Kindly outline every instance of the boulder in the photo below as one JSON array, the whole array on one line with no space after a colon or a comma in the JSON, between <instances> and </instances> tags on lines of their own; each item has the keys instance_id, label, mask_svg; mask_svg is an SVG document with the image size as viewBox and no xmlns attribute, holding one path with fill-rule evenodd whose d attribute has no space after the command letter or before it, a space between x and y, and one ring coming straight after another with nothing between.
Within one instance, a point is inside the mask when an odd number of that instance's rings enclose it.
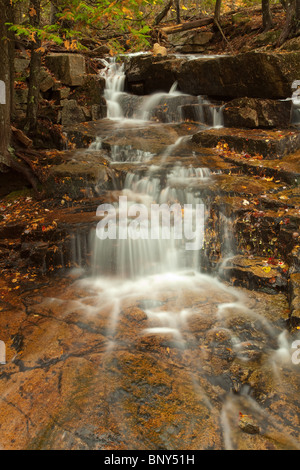
<instances>
[{"instance_id":1,"label":"boulder","mask_svg":"<svg viewBox=\"0 0 300 470\"><path fill-rule=\"evenodd\" d=\"M184 114L182 112L182 108L185 106L191 106L197 103L197 98L192 96L179 94L180 95L167 95L149 112L148 119L150 120L162 122L166 123L171 122L182 122Z\"/></svg>"},{"instance_id":2,"label":"boulder","mask_svg":"<svg viewBox=\"0 0 300 470\"><path fill-rule=\"evenodd\" d=\"M248 416L241 416L239 422L239 427L244 433L251 434L258 434L260 433L260 429L258 425Z\"/></svg>"},{"instance_id":3,"label":"boulder","mask_svg":"<svg viewBox=\"0 0 300 470\"><path fill-rule=\"evenodd\" d=\"M104 97L103 100L102 104L98 105L100 104L92 105L91 108L91 117L93 121L96 121L101 119L105 119L107 116L107 108L106 103Z\"/></svg>"},{"instance_id":4,"label":"boulder","mask_svg":"<svg viewBox=\"0 0 300 470\"><path fill-rule=\"evenodd\" d=\"M159 91L169 92L171 87L177 79L181 66L186 60L186 59L173 56L161 57L163 56L154 56L150 54L149 55L137 56L132 57L125 62L125 71L127 79L127 87L130 92L134 92L134 88L136 84L139 84L139 94L150 94Z\"/></svg>"},{"instance_id":5,"label":"boulder","mask_svg":"<svg viewBox=\"0 0 300 470\"><path fill-rule=\"evenodd\" d=\"M189 31L187 32L179 33L171 35L170 34L169 41L175 48L177 52L186 53L200 53L205 51L205 47L210 43L214 36L214 33L207 31Z\"/></svg>"},{"instance_id":6,"label":"boulder","mask_svg":"<svg viewBox=\"0 0 300 470\"><path fill-rule=\"evenodd\" d=\"M184 62L181 66L177 78L181 91L191 94L198 95L205 95L234 98L245 97L280 99L291 97L292 93L291 87L294 80L299 79L300 61L300 52L286 53L272 53L250 52L233 56L223 56L207 58L201 58L194 60Z\"/></svg>"},{"instance_id":7,"label":"boulder","mask_svg":"<svg viewBox=\"0 0 300 470\"><path fill-rule=\"evenodd\" d=\"M95 105L93 104L102 105L104 86L105 88L105 79L96 75L86 75L81 86L77 87L73 93L72 97L77 100L80 104L85 105Z\"/></svg>"},{"instance_id":8,"label":"boulder","mask_svg":"<svg viewBox=\"0 0 300 470\"><path fill-rule=\"evenodd\" d=\"M282 45L281 49L287 51L300 51L300 36L293 38L287 41Z\"/></svg>"},{"instance_id":9,"label":"boulder","mask_svg":"<svg viewBox=\"0 0 300 470\"><path fill-rule=\"evenodd\" d=\"M69 99L71 90L69 87L65 87L61 85L62 86L57 89L56 89L52 96L59 102L63 100Z\"/></svg>"},{"instance_id":10,"label":"boulder","mask_svg":"<svg viewBox=\"0 0 300 470\"><path fill-rule=\"evenodd\" d=\"M124 117L129 118L138 118L140 115L140 109L142 108L145 101L145 97L143 96L137 96L133 94L129 94L125 93L119 96L118 101L124 114Z\"/></svg>"},{"instance_id":11,"label":"boulder","mask_svg":"<svg viewBox=\"0 0 300 470\"><path fill-rule=\"evenodd\" d=\"M90 57L104 58L105 56L109 55L109 54L111 50L108 46L104 45L100 45L100 46L94 48L94 49L87 52L87 55Z\"/></svg>"},{"instance_id":12,"label":"boulder","mask_svg":"<svg viewBox=\"0 0 300 470\"><path fill-rule=\"evenodd\" d=\"M291 116L291 101L281 101L264 99L250 98L238 98L226 104L223 110L224 123L225 127L246 128L256 128L260 127L265 128L284 128L290 126Z\"/></svg>"},{"instance_id":13,"label":"boulder","mask_svg":"<svg viewBox=\"0 0 300 470\"><path fill-rule=\"evenodd\" d=\"M55 82L55 81L51 74L44 68L42 68L40 72L40 90L43 94L44 93L50 90L54 86Z\"/></svg>"},{"instance_id":14,"label":"boulder","mask_svg":"<svg viewBox=\"0 0 300 470\"><path fill-rule=\"evenodd\" d=\"M81 86L84 82L84 78L86 70L85 65L85 59L82 55L78 54L64 53L53 53L46 56L45 61L46 65L56 78L61 81L64 85L73 86Z\"/></svg>"},{"instance_id":15,"label":"boulder","mask_svg":"<svg viewBox=\"0 0 300 470\"><path fill-rule=\"evenodd\" d=\"M61 154L65 161L59 165L55 165L51 168L47 185L48 194L63 195L67 194L73 198L82 197L87 190L87 194L98 194L103 190L111 188L111 185L114 175L113 171L109 168L109 163L107 159L107 155L104 150L94 151L83 151L78 150L74 151L66 151Z\"/></svg>"},{"instance_id":16,"label":"boulder","mask_svg":"<svg viewBox=\"0 0 300 470\"><path fill-rule=\"evenodd\" d=\"M16 73L24 73L29 66L30 62L31 61L27 58L21 57L16 57L14 60L14 69Z\"/></svg>"},{"instance_id":17,"label":"boulder","mask_svg":"<svg viewBox=\"0 0 300 470\"><path fill-rule=\"evenodd\" d=\"M133 85L137 83L144 85L144 94L160 91L168 91L174 82L178 81L179 88L182 92L193 95L205 95L213 97L219 97L225 100L244 97L271 99L284 99L292 96L292 81L299 79L300 61L300 52L275 53L271 52L250 52L232 56L228 55L204 57L193 60L171 56L164 57L148 55L136 56L127 60L125 69L129 91L133 91Z\"/></svg>"},{"instance_id":18,"label":"boulder","mask_svg":"<svg viewBox=\"0 0 300 470\"><path fill-rule=\"evenodd\" d=\"M78 151L74 152L70 151L65 152L65 161L59 165L53 166L49 175L56 177L61 178L71 177L73 179L83 179L88 182L93 183L91 182L97 183L101 182L103 184L107 182L109 178L107 166L106 153L102 150L98 151L90 152L83 151L83 152Z\"/></svg>"},{"instance_id":19,"label":"boulder","mask_svg":"<svg viewBox=\"0 0 300 470\"><path fill-rule=\"evenodd\" d=\"M83 110L81 106L79 106L76 100L64 100L61 115L62 126L67 126L78 123L86 121L86 117Z\"/></svg>"},{"instance_id":20,"label":"boulder","mask_svg":"<svg viewBox=\"0 0 300 470\"><path fill-rule=\"evenodd\" d=\"M279 30L275 31L271 30L273 31L266 31L258 35L255 40L255 45L259 47L264 46L266 46L270 44L274 44L275 45L279 38L281 34L281 31Z\"/></svg>"},{"instance_id":21,"label":"boulder","mask_svg":"<svg viewBox=\"0 0 300 470\"><path fill-rule=\"evenodd\" d=\"M232 14L231 21L232 19L232 24L236 26L240 26L250 22L251 20L251 18L246 16L244 11L240 12L239 12Z\"/></svg>"},{"instance_id":22,"label":"boulder","mask_svg":"<svg viewBox=\"0 0 300 470\"><path fill-rule=\"evenodd\" d=\"M155 43L153 47L153 55L156 56L160 55L161 56L167 56L167 49L165 47L161 46L157 43Z\"/></svg>"}]
</instances>

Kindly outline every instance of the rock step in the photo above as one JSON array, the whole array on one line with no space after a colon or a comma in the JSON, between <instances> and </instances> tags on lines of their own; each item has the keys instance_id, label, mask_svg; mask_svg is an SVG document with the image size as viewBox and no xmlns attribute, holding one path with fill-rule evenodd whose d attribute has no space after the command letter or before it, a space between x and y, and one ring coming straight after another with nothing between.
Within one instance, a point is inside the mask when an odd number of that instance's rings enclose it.
<instances>
[{"instance_id":1,"label":"rock step","mask_svg":"<svg viewBox=\"0 0 300 470\"><path fill-rule=\"evenodd\" d=\"M300 324L300 272L291 274L289 282L289 297L291 312L290 321L291 319L291 324L292 326L296 326Z\"/></svg>"},{"instance_id":2,"label":"rock step","mask_svg":"<svg viewBox=\"0 0 300 470\"><path fill-rule=\"evenodd\" d=\"M251 257L241 255L237 255L226 262L222 274L223 277L234 285L238 286L242 286L252 290L254 289L263 291L267 293L282 291L286 289L288 284L288 266L280 259L269 259L255 256Z\"/></svg>"},{"instance_id":3,"label":"rock step","mask_svg":"<svg viewBox=\"0 0 300 470\"><path fill-rule=\"evenodd\" d=\"M270 177L276 180L281 180L286 182L289 184L298 184L300 180L300 150L294 154L290 154L279 160L261 160L242 155L224 151L221 154L222 158L227 162L237 165L242 168L244 173L257 175L261 177Z\"/></svg>"},{"instance_id":4,"label":"rock step","mask_svg":"<svg viewBox=\"0 0 300 470\"><path fill-rule=\"evenodd\" d=\"M192 141L203 147L208 147L212 148L217 147L219 143L225 143L229 148L238 152L243 152L252 156L259 155L267 159L271 159L278 158L297 151L300 147L300 132L297 130L285 130L271 131L251 129L247 130L243 129L224 128L218 129L211 129L200 131L193 135Z\"/></svg>"}]
</instances>

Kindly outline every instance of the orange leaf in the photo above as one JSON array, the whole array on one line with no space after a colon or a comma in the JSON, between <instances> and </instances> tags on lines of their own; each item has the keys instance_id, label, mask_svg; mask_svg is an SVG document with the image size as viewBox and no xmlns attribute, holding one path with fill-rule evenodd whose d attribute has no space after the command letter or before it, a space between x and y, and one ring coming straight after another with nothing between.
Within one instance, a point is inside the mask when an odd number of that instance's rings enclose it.
<instances>
[{"instance_id":1,"label":"orange leaf","mask_svg":"<svg viewBox=\"0 0 300 470\"><path fill-rule=\"evenodd\" d=\"M37 15L37 13L35 9L36 8L31 7L29 10L29 13L30 17L33 17Z\"/></svg>"}]
</instances>

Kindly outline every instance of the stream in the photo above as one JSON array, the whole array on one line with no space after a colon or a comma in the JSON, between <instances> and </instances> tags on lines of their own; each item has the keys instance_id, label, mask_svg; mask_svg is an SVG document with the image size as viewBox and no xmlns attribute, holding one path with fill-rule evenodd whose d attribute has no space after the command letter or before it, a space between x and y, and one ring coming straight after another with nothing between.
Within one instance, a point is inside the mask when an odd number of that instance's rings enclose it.
<instances>
[{"instance_id":1,"label":"stream","mask_svg":"<svg viewBox=\"0 0 300 470\"><path fill-rule=\"evenodd\" d=\"M193 145L188 123L181 127L187 103L197 103L198 123L197 130L223 127L222 103L211 103L205 96L194 97L181 93L175 82L169 92L140 97L126 94L124 66L112 60L104 70L109 125L86 150L88 156L103 150L108 151L110 167L123 175L107 193L107 202L97 208L98 223L92 227L85 252L91 250L91 265L88 273L83 266L71 272L72 282L45 288L27 304L23 332L30 338L21 360L8 364L7 375L13 377L3 396L18 397L18 409L13 409L8 437L16 433L17 445L35 449L103 449L107 450L250 449L300 449L299 430L299 367L291 362L292 349L282 316L287 307L286 296L281 293L257 292L240 287L232 287L225 279L226 264L237 251L232 229L232 220L222 205L215 212L208 188L214 187L218 193L218 178L222 177L223 169L211 164L214 157ZM173 141L164 141L164 133L180 128ZM15 447L11 441L0 438L0 445L6 448ZM81 247L77 248L77 259L82 260ZM219 253L212 262L212 249Z\"/></svg>"}]
</instances>

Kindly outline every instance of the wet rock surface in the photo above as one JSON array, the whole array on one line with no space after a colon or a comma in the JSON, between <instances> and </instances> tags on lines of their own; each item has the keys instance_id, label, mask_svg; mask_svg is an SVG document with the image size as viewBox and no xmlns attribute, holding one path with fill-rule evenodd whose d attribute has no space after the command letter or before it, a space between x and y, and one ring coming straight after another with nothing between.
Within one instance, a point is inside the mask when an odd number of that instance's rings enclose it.
<instances>
[{"instance_id":1,"label":"wet rock surface","mask_svg":"<svg viewBox=\"0 0 300 470\"><path fill-rule=\"evenodd\" d=\"M217 146L219 142L225 142L231 148L232 148L238 152L244 152L253 155L263 155L264 158L271 159L289 154L299 149L300 141L300 134L298 130L279 130L273 131L249 129L250 130L234 129L223 128L225 129L210 129L203 132L199 132L193 136L193 141L201 145L202 146L213 147Z\"/></svg>"},{"instance_id":2,"label":"wet rock surface","mask_svg":"<svg viewBox=\"0 0 300 470\"><path fill-rule=\"evenodd\" d=\"M121 122L105 120L76 124L66 128L70 150L41 153L40 163L48 177L44 189L50 198L40 203L27 194L5 198L0 204L0 331L7 348L7 365L0 365L0 447L4 449L92 449L98 450L159 449L299 449L299 366L292 362L292 342L298 338L299 312L299 231L300 205L298 179L300 171L298 153L291 153L298 144L299 132L291 129L278 131L209 129L196 123ZM97 207L104 203L116 203L123 190L127 175L149 178L149 172L162 187L168 183L178 197L200 195L206 207L205 243L201 255L201 273L192 270L133 279L115 278L111 275L93 277L93 237L99 219L96 215ZM182 62L171 63L165 86ZM164 62L157 59L156 78ZM187 171L171 174L175 167ZM133 83L141 79L137 71Z\"/></svg>"},{"instance_id":3,"label":"wet rock surface","mask_svg":"<svg viewBox=\"0 0 300 470\"><path fill-rule=\"evenodd\" d=\"M109 306L101 302L98 292L106 289L105 284L82 283L64 279L58 288L57 278L54 283L38 284L39 293L24 292L22 300L12 295L0 317L7 348L7 366L1 366L1 447L7 449L154 449L221 449L229 443L232 448L265 449L298 448L299 425L297 421L299 382L289 363L283 365L277 357L276 331L280 331L280 327L269 324L265 315L269 310L273 325L281 318L281 309L287 306L284 296L252 293L247 301L249 312L242 311L237 303L234 311L228 306L236 301L236 294L203 281L187 290L164 288L151 308L151 294L136 293L135 299L123 299L117 325L112 327ZM174 314L180 323L183 319L180 312L184 310L188 313L181 327L182 340L170 333L157 333L155 327L160 324L155 318L149 319L149 308L153 313L175 309ZM270 361L279 368L281 379L270 371ZM108 297L109 303L115 300Z\"/></svg>"},{"instance_id":4,"label":"wet rock surface","mask_svg":"<svg viewBox=\"0 0 300 470\"><path fill-rule=\"evenodd\" d=\"M224 126L227 127L239 128L244 127L252 129L260 127L265 128L284 128L289 126L291 114L291 101L264 100L251 98L241 98L227 102L223 110L224 122Z\"/></svg>"}]
</instances>

